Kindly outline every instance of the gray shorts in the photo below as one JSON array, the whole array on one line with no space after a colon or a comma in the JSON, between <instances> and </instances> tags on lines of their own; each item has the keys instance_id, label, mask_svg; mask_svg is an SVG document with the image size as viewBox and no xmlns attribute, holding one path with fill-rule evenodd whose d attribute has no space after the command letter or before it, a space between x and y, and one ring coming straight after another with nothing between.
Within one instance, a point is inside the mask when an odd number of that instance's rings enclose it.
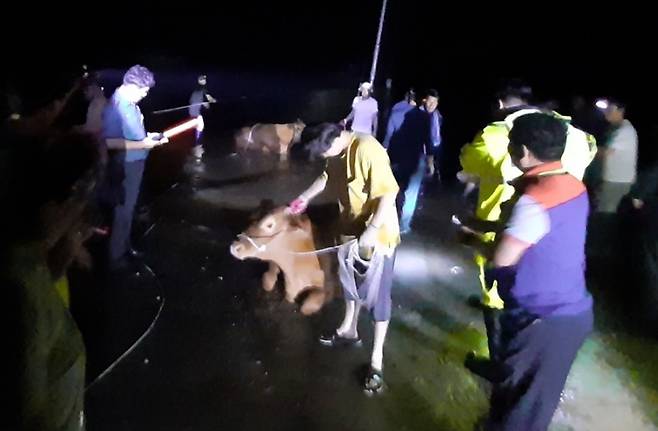
<instances>
[{"instance_id":1,"label":"gray shorts","mask_svg":"<svg viewBox=\"0 0 658 431\"><path fill-rule=\"evenodd\" d=\"M630 191L633 184L631 183L624 183L603 181L599 187L597 195L597 211L605 213L615 213L621 201Z\"/></svg>"},{"instance_id":2,"label":"gray shorts","mask_svg":"<svg viewBox=\"0 0 658 431\"><path fill-rule=\"evenodd\" d=\"M384 257L384 265L377 298L373 306L370 310L375 321L387 321L391 319L392 304L391 293L394 274L394 266L396 251L390 256ZM343 289L345 299L350 300L363 302L367 296L367 286L357 286L358 299L345 289Z\"/></svg>"}]
</instances>

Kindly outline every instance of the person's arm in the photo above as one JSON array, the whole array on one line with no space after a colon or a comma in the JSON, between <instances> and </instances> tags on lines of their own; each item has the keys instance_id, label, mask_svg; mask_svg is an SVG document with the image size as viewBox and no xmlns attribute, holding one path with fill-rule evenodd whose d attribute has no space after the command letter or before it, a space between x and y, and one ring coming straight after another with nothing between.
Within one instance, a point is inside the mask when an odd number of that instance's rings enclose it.
<instances>
[{"instance_id":1,"label":"person's arm","mask_svg":"<svg viewBox=\"0 0 658 431\"><path fill-rule=\"evenodd\" d=\"M500 268L501 267L508 267L516 265L523 255L532 244L527 243L512 236L504 234L503 238L498 244L493 254L493 261L494 267Z\"/></svg>"},{"instance_id":2,"label":"person's arm","mask_svg":"<svg viewBox=\"0 0 658 431\"><path fill-rule=\"evenodd\" d=\"M427 121L425 137L424 142L424 153L425 153L428 172L430 176L433 176L435 171L434 164L434 158L433 135L433 114L426 113L427 117Z\"/></svg>"},{"instance_id":3,"label":"person's arm","mask_svg":"<svg viewBox=\"0 0 658 431\"><path fill-rule=\"evenodd\" d=\"M110 138L106 139L107 148L114 150L146 150L168 142L167 138L159 138L159 135L155 133L145 133L143 122L143 118L138 110L133 110L124 106L121 106L117 109L121 119L121 130L122 138ZM129 137L133 139L124 138Z\"/></svg>"},{"instance_id":4,"label":"person's arm","mask_svg":"<svg viewBox=\"0 0 658 431\"><path fill-rule=\"evenodd\" d=\"M325 190L327 182L327 174L322 174L315 180L307 190L299 196L302 197L308 201L310 201Z\"/></svg>"},{"instance_id":5,"label":"person's arm","mask_svg":"<svg viewBox=\"0 0 658 431\"><path fill-rule=\"evenodd\" d=\"M361 168L364 172L366 179L366 184L369 184L368 201L376 201L376 208L368 225L359 239L359 245L366 248L370 248L375 246L379 230L385 222L386 214L395 211L396 198L399 191L399 187L392 172L386 151L380 148L379 151L373 151L369 158Z\"/></svg>"},{"instance_id":6,"label":"person's arm","mask_svg":"<svg viewBox=\"0 0 658 431\"><path fill-rule=\"evenodd\" d=\"M355 116L354 109L352 109L346 118L343 119L342 122L345 126L346 125L351 121L354 119L354 114Z\"/></svg>"},{"instance_id":7,"label":"person's arm","mask_svg":"<svg viewBox=\"0 0 658 431\"><path fill-rule=\"evenodd\" d=\"M114 138L106 139L107 148L113 150L140 150L151 149L159 145L163 144L167 142L166 138L159 140L154 139L148 135L146 138L140 141L136 141L119 138Z\"/></svg>"},{"instance_id":8,"label":"person's arm","mask_svg":"<svg viewBox=\"0 0 658 431\"><path fill-rule=\"evenodd\" d=\"M360 246L366 248L371 248L376 245L377 237L379 231L382 227L386 216L386 213L395 208L397 193L397 191L393 192L390 192L383 195L377 199L377 207L370 222L358 240Z\"/></svg>"},{"instance_id":9,"label":"person's arm","mask_svg":"<svg viewBox=\"0 0 658 431\"><path fill-rule=\"evenodd\" d=\"M493 264L495 268L510 267L516 265L526 251L544 237L550 231L550 220L545 209L530 196L524 195L519 200L514 207L509 223L493 253Z\"/></svg>"},{"instance_id":10,"label":"person's arm","mask_svg":"<svg viewBox=\"0 0 658 431\"><path fill-rule=\"evenodd\" d=\"M388 148L390 144L390 141L392 136L395 131L395 127L394 118L395 113L392 112L388 120L386 133L383 141L382 144L384 148Z\"/></svg>"},{"instance_id":11,"label":"person's arm","mask_svg":"<svg viewBox=\"0 0 658 431\"><path fill-rule=\"evenodd\" d=\"M206 96L206 100L210 103L216 103L217 101L213 96L207 93Z\"/></svg>"},{"instance_id":12,"label":"person's arm","mask_svg":"<svg viewBox=\"0 0 658 431\"><path fill-rule=\"evenodd\" d=\"M373 127L372 132L373 136L375 136L377 135L378 127L378 112L376 112L373 114L372 127Z\"/></svg>"},{"instance_id":13,"label":"person's arm","mask_svg":"<svg viewBox=\"0 0 658 431\"><path fill-rule=\"evenodd\" d=\"M633 145L637 146L637 135L635 131L632 127L623 127L615 133L610 143L602 152L604 157L608 157L613 154L617 151L623 151L630 146Z\"/></svg>"},{"instance_id":14,"label":"person's arm","mask_svg":"<svg viewBox=\"0 0 658 431\"><path fill-rule=\"evenodd\" d=\"M328 177L325 171L324 173L317 178L309 187L288 205L289 211L293 214L300 214L305 211L310 201L325 190Z\"/></svg>"}]
</instances>

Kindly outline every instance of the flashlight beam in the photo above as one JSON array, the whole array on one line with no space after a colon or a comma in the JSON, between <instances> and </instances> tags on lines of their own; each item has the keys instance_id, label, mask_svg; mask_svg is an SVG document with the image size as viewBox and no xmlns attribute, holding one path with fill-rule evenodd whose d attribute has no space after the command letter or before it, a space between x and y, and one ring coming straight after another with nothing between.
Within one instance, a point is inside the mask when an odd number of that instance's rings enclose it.
<instances>
[{"instance_id":1,"label":"flashlight beam","mask_svg":"<svg viewBox=\"0 0 658 431\"><path fill-rule=\"evenodd\" d=\"M199 119L193 118L181 124L168 129L162 132L162 136L168 138L172 137L188 130L196 128L199 123Z\"/></svg>"}]
</instances>

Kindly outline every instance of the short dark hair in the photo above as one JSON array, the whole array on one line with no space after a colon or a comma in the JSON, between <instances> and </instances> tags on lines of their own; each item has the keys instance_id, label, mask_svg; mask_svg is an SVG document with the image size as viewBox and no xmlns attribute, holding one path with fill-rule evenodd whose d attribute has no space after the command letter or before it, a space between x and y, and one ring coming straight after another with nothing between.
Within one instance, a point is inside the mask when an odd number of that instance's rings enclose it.
<instances>
[{"instance_id":1,"label":"short dark hair","mask_svg":"<svg viewBox=\"0 0 658 431\"><path fill-rule=\"evenodd\" d=\"M621 99L614 97L610 97L607 99L609 107L610 106L616 106L617 108L625 111L627 107L626 103Z\"/></svg>"},{"instance_id":2,"label":"short dark hair","mask_svg":"<svg viewBox=\"0 0 658 431\"><path fill-rule=\"evenodd\" d=\"M414 89L413 88L409 88L406 93L405 92L404 98L407 102L416 101L416 93Z\"/></svg>"},{"instance_id":3,"label":"short dark hair","mask_svg":"<svg viewBox=\"0 0 658 431\"><path fill-rule=\"evenodd\" d=\"M528 102L532 99L533 95L532 88L524 82L515 78L514 80L511 80L501 87L497 93L497 99L504 100L512 98L517 98L526 102Z\"/></svg>"},{"instance_id":4,"label":"short dark hair","mask_svg":"<svg viewBox=\"0 0 658 431\"><path fill-rule=\"evenodd\" d=\"M427 92L426 97L434 97L438 99L439 98L439 94L437 90L435 89L429 89Z\"/></svg>"},{"instance_id":5,"label":"short dark hair","mask_svg":"<svg viewBox=\"0 0 658 431\"><path fill-rule=\"evenodd\" d=\"M327 152L336 138L339 137L343 129L340 125L333 123L323 123L315 127L315 136L306 146L308 156L312 160L322 158L323 154Z\"/></svg>"},{"instance_id":6,"label":"short dark hair","mask_svg":"<svg viewBox=\"0 0 658 431\"><path fill-rule=\"evenodd\" d=\"M132 84L138 87L143 88L151 88L155 86L155 81L153 73L147 68L143 66L139 65L135 65L130 68L124 75L123 80L123 84L126 85Z\"/></svg>"},{"instance_id":7,"label":"short dark hair","mask_svg":"<svg viewBox=\"0 0 658 431\"><path fill-rule=\"evenodd\" d=\"M565 123L552 115L543 113L532 113L520 117L515 120L512 128L509 134L510 146L510 150L512 153L520 151L521 146L525 146L539 160L547 162L560 160L564 152L567 134L567 127Z\"/></svg>"}]
</instances>

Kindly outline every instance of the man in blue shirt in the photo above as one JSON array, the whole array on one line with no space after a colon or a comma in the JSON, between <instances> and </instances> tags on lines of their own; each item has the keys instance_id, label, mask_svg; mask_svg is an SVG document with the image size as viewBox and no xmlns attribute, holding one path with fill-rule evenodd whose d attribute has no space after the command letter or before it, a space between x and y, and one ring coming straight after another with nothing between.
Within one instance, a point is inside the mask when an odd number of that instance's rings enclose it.
<instances>
[{"instance_id":1,"label":"man in blue shirt","mask_svg":"<svg viewBox=\"0 0 658 431\"><path fill-rule=\"evenodd\" d=\"M414 89L409 89L405 94L403 99L394 105L391 111L387 125L386 134L382 144L385 148L389 148L391 140L398 130L401 128L404 121L405 115L417 105L416 100L416 95Z\"/></svg>"},{"instance_id":2,"label":"man in blue shirt","mask_svg":"<svg viewBox=\"0 0 658 431\"><path fill-rule=\"evenodd\" d=\"M103 136L111 153L110 159L109 176L110 190L114 197L114 205L112 213L112 225L109 243L109 255L110 265L114 267L121 265L126 257L138 257L138 253L132 249L130 240L134 208L138 199L146 158L150 149L167 142L167 138L160 138L157 134L145 132L142 113L137 105L155 84L153 73L143 66L135 65L125 73L122 85L116 89L103 114Z\"/></svg>"},{"instance_id":3,"label":"man in blue shirt","mask_svg":"<svg viewBox=\"0 0 658 431\"><path fill-rule=\"evenodd\" d=\"M387 135L384 141L387 147L393 171L400 188L404 193L398 193L398 208L400 212L400 225L402 234L410 231L412 218L415 210L422 182L428 166L433 166L434 162L433 158L435 138L433 131L432 124L438 101L435 90L430 90L422 108L417 108L411 105L405 107L400 105L398 110L394 109L389 120ZM431 167L429 173L433 173Z\"/></svg>"}]
</instances>

